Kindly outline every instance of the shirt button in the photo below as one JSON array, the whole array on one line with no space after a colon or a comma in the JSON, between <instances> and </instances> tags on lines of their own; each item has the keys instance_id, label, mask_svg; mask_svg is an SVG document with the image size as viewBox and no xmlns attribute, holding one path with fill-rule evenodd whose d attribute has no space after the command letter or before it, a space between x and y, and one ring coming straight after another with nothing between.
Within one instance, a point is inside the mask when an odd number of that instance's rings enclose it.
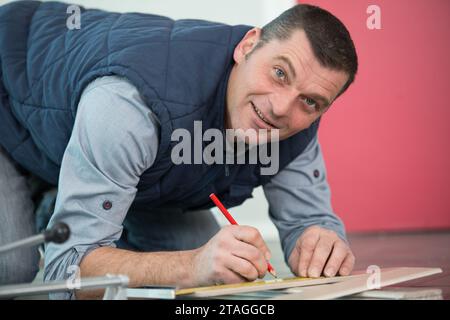
<instances>
[{"instance_id":1,"label":"shirt button","mask_svg":"<svg viewBox=\"0 0 450 320\"><path fill-rule=\"evenodd\" d=\"M110 210L112 207L112 202L108 200L105 200L102 205L103 209L106 210Z\"/></svg>"},{"instance_id":2,"label":"shirt button","mask_svg":"<svg viewBox=\"0 0 450 320\"><path fill-rule=\"evenodd\" d=\"M313 173L315 178L318 178L320 175L319 169L318 171L317 169L313 171L315 172Z\"/></svg>"}]
</instances>

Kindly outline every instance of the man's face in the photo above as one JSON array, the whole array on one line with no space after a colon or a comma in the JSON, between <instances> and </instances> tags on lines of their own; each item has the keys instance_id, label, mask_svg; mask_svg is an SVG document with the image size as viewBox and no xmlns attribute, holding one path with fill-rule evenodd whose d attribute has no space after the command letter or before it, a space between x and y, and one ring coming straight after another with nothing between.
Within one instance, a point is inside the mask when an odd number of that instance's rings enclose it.
<instances>
[{"instance_id":1,"label":"man's face","mask_svg":"<svg viewBox=\"0 0 450 320\"><path fill-rule=\"evenodd\" d=\"M260 29L254 28L248 32L235 49L234 54L235 64L231 72L227 88L226 129L265 129L269 130L278 129L280 140L285 139L307 128L326 111L347 81L348 76L345 72L332 70L321 66L314 54L304 31L295 31L289 39L280 41L276 40L269 41L255 51L251 52L258 42L260 34ZM262 141L251 141L261 143Z\"/></svg>"}]
</instances>

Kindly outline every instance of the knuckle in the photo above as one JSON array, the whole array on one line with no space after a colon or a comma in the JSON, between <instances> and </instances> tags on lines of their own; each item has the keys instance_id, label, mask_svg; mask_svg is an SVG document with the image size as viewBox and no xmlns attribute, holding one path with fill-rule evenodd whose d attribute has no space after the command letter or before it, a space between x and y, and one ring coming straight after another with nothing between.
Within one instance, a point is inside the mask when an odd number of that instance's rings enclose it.
<instances>
[{"instance_id":1,"label":"knuckle","mask_svg":"<svg viewBox=\"0 0 450 320\"><path fill-rule=\"evenodd\" d=\"M306 237L303 241L301 245L301 248L308 251L312 251L315 247L316 243L312 237Z\"/></svg>"},{"instance_id":2,"label":"knuckle","mask_svg":"<svg viewBox=\"0 0 450 320\"><path fill-rule=\"evenodd\" d=\"M333 242L328 241L321 243L319 246L320 253L323 255L327 255L330 254L333 249Z\"/></svg>"},{"instance_id":3,"label":"knuckle","mask_svg":"<svg viewBox=\"0 0 450 320\"><path fill-rule=\"evenodd\" d=\"M339 238L335 231L328 229L324 229L326 234L331 237L335 239L339 239Z\"/></svg>"},{"instance_id":4,"label":"knuckle","mask_svg":"<svg viewBox=\"0 0 450 320\"><path fill-rule=\"evenodd\" d=\"M327 229L323 229L321 237L325 238L334 243L337 243L339 239L339 238L335 232Z\"/></svg>"},{"instance_id":5,"label":"knuckle","mask_svg":"<svg viewBox=\"0 0 450 320\"><path fill-rule=\"evenodd\" d=\"M259 238L259 232L256 228L250 227L248 233L249 231L249 235L251 239L251 240L255 241L256 240Z\"/></svg>"}]
</instances>

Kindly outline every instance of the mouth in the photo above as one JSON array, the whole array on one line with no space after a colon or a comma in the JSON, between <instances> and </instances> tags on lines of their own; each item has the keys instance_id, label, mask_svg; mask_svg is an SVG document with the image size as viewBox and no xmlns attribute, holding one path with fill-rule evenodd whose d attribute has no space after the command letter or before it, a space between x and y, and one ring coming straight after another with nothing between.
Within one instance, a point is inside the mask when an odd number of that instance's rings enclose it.
<instances>
[{"instance_id":1,"label":"mouth","mask_svg":"<svg viewBox=\"0 0 450 320\"><path fill-rule=\"evenodd\" d=\"M263 113L251 102L252 107L256 114L261 120L272 128L274 129L278 129L278 127L273 124L265 118Z\"/></svg>"}]
</instances>

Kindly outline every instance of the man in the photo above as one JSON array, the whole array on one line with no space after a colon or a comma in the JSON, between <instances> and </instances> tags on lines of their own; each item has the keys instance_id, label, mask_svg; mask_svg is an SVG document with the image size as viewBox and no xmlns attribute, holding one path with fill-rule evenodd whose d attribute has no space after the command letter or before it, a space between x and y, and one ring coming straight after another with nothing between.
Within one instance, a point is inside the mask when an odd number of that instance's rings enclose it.
<instances>
[{"instance_id":1,"label":"man","mask_svg":"<svg viewBox=\"0 0 450 320\"><path fill-rule=\"evenodd\" d=\"M207 196L214 191L227 207L237 206L250 196L254 186L263 185L270 207L270 215L279 231L286 261L294 273L301 276L348 275L354 266L354 257L346 241L343 224L331 209L330 196L317 134L320 117L353 81L357 70L357 55L348 31L339 20L326 11L310 5L297 5L261 29L244 26L232 26L197 20L174 20L154 15L109 13L97 10L81 10L81 30L66 30L65 4L28 1L9 4L0 9L0 30L2 75L0 108L1 182L0 222L0 241L5 243L31 235L33 228L32 205L23 172L31 173L58 186L57 202L50 224L60 221L68 223L72 230L71 238L62 245L47 244L45 252L45 280L68 279L79 265L82 277L108 274L128 274L131 287L146 284L175 284L184 287L255 280L265 275L270 252L258 231L250 226L228 226L220 229L208 209L214 206ZM203 130L249 129L275 131L279 134L279 172L271 176L261 174L262 164L174 164L172 156L177 143L172 137L176 129L183 129L193 133L196 121L201 121ZM35 250L25 250L1 258L1 283L30 281L35 273L37 259ZM53 297L74 298L73 292Z\"/></svg>"}]
</instances>

